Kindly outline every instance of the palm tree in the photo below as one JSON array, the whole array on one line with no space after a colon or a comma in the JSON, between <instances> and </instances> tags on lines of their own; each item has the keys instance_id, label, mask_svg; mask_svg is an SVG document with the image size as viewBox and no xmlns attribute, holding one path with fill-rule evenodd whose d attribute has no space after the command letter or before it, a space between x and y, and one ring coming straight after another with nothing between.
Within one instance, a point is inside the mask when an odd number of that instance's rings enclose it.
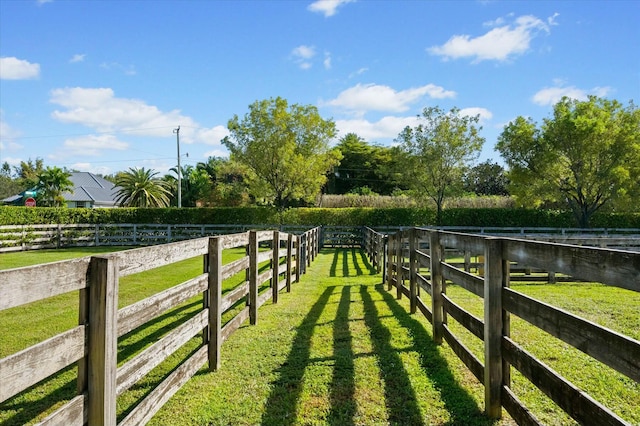
<instances>
[{"instance_id":1,"label":"palm tree","mask_svg":"<svg viewBox=\"0 0 640 426\"><path fill-rule=\"evenodd\" d=\"M38 175L38 180L36 188L40 202L45 206L56 207L63 207L65 201L62 195L65 192L73 192L74 185L70 179L71 173L70 173L56 166L52 167L48 167Z\"/></svg>"},{"instance_id":2,"label":"palm tree","mask_svg":"<svg viewBox=\"0 0 640 426\"><path fill-rule=\"evenodd\" d=\"M130 168L128 171L119 173L116 177L116 185L120 187L116 194L116 202L122 206L131 207L165 207L169 206L169 198L171 194L165 182L155 176L159 173L144 168Z\"/></svg>"}]
</instances>

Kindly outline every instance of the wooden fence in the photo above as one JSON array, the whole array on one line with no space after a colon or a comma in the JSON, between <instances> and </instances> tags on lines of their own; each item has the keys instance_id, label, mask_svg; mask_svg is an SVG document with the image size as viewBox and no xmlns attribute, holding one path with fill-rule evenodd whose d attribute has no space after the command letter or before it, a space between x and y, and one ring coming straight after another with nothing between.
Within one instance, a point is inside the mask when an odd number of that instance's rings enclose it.
<instances>
[{"instance_id":1,"label":"wooden fence","mask_svg":"<svg viewBox=\"0 0 640 426\"><path fill-rule=\"evenodd\" d=\"M569 275L575 278L640 291L640 253L495 237L490 237L416 228L411 228L388 236L387 245L383 243L385 236L367 228L365 236L367 255L379 265L382 246L386 256L385 280L389 290L396 289L397 297L409 296L411 314L420 311L432 325L434 341L440 345L444 339L485 388L485 412L493 418L500 418L503 406L520 425L541 424L518 398L510 386L510 372L512 366L580 424L622 425L626 422L524 349L510 337L510 315L513 314L565 342L635 381L640 383L640 342L509 288L511 262ZM484 299L484 318L478 318L454 302L446 293L447 282L451 282ZM447 249L484 255L484 276L470 273L447 263L445 254ZM454 319L484 343L484 364L451 332L447 319ZM424 297L422 291L430 296L430 300Z\"/></svg>"},{"instance_id":2,"label":"wooden fence","mask_svg":"<svg viewBox=\"0 0 640 426\"><path fill-rule=\"evenodd\" d=\"M0 403L75 363L78 367L78 395L41 422L45 425L116 425L116 398L132 386L193 337L202 334L203 341L198 350L185 360L123 418L119 425L137 425L146 423L174 393L208 361L209 370L220 368L221 344L248 319L252 325L257 322L259 307L271 298L275 304L282 289L291 290L291 282L297 282L319 251L319 227L298 236L278 231L255 231L197 239L29 267L0 271L0 311L66 293L79 290L79 322L78 326L0 360ZM131 305L118 309L118 278L195 257L204 256L204 267L201 275ZM122 366L117 365L118 338L150 322L199 294L203 296L203 307L198 313L169 332L161 339L137 354ZM246 249L246 256L222 265L222 250L239 247ZM226 293L222 294L222 281L245 271L245 281ZM231 308L245 305L227 324L222 324L222 314ZM268 263L270 267L262 273L258 267Z\"/></svg>"}]
</instances>

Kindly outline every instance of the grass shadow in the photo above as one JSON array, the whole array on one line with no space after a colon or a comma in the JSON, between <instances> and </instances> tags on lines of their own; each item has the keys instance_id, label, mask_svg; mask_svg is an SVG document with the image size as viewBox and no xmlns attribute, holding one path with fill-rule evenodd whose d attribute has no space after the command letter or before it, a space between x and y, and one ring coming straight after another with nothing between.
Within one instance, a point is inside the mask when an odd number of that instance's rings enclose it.
<instances>
[{"instance_id":1,"label":"grass shadow","mask_svg":"<svg viewBox=\"0 0 640 426\"><path fill-rule=\"evenodd\" d=\"M362 251L352 248L351 251L352 262L356 271L356 275L359 276L363 275L363 271L360 265L356 255L356 251L358 251L360 255L360 259L366 259L366 256L364 256ZM346 252L345 255L346 257Z\"/></svg>"},{"instance_id":2,"label":"grass shadow","mask_svg":"<svg viewBox=\"0 0 640 426\"><path fill-rule=\"evenodd\" d=\"M447 361L439 352L430 334L425 329L423 324L411 316L398 302L393 295L385 291L383 283L375 286L376 291L382 295L384 301L388 306L400 325L408 330L413 342L413 350L418 353L421 367L433 382L440 395L445 407L451 415L450 420L445 424L452 425L494 425L494 421L485 416L476 402L467 390L460 386L451 372L451 367Z\"/></svg>"},{"instance_id":3,"label":"grass shadow","mask_svg":"<svg viewBox=\"0 0 640 426\"><path fill-rule=\"evenodd\" d=\"M331 385L330 398L331 410L329 414L328 424L338 426L347 426L354 425L354 416L356 412L356 403L354 399L355 390L354 371L354 354L352 344L352 336L349 327L349 309L351 301L351 286L343 286L341 296L333 326L333 351L335 360Z\"/></svg>"},{"instance_id":4,"label":"grass shadow","mask_svg":"<svg viewBox=\"0 0 640 426\"><path fill-rule=\"evenodd\" d=\"M278 379L272 383L272 389L265 405L265 410L263 414L261 424L266 425L292 425L296 423L296 417L298 401L302 388L302 381L305 370L309 362L311 350L311 340L319 319L331 295L336 287L328 286L323 292L298 327L288 357L278 370Z\"/></svg>"},{"instance_id":5,"label":"grass shadow","mask_svg":"<svg viewBox=\"0 0 640 426\"><path fill-rule=\"evenodd\" d=\"M384 326L380 320L378 311L369 292L371 286L361 285L360 290L364 311L364 322L370 334L374 352L378 360L377 362L384 385L385 402L388 415L388 423L399 425L424 425L422 415L417 402L417 398L402 360L398 353L391 343L391 332Z\"/></svg>"},{"instance_id":6,"label":"grass shadow","mask_svg":"<svg viewBox=\"0 0 640 426\"><path fill-rule=\"evenodd\" d=\"M330 277L336 277L337 269L337 265L339 257L339 250L333 250L333 256L332 263L330 269Z\"/></svg>"}]
</instances>

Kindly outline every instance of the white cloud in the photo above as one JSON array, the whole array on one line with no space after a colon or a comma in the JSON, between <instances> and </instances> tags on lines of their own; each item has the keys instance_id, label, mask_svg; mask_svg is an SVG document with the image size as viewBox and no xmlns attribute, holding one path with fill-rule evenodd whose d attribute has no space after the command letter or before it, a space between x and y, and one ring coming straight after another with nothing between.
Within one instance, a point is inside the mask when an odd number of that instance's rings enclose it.
<instances>
[{"instance_id":1,"label":"white cloud","mask_svg":"<svg viewBox=\"0 0 640 426\"><path fill-rule=\"evenodd\" d=\"M397 91L388 86L372 84L361 85L357 85L345 90L338 95L338 97L325 103L325 104L342 108L359 113L363 113L371 110L379 111L402 112L408 110L410 105L418 101L425 96L438 99L449 98L455 97L456 93L452 91L448 91L439 86L428 84L424 86Z\"/></svg>"},{"instance_id":2,"label":"white cloud","mask_svg":"<svg viewBox=\"0 0 640 426\"><path fill-rule=\"evenodd\" d=\"M2 163L6 162L11 166L19 166L23 160L24 159L13 157L9 157L3 156L2 159Z\"/></svg>"},{"instance_id":3,"label":"white cloud","mask_svg":"<svg viewBox=\"0 0 640 426\"><path fill-rule=\"evenodd\" d=\"M204 153L203 158L216 157L220 157L227 158L229 157L229 153L227 150L221 149L218 149L214 150L208 151Z\"/></svg>"},{"instance_id":4,"label":"white cloud","mask_svg":"<svg viewBox=\"0 0 640 426\"><path fill-rule=\"evenodd\" d=\"M224 134L222 126L217 126L211 129L203 128L192 118L184 115L177 109L165 112L138 99L118 98L110 88L76 88L68 88L54 89L51 93L50 102L63 107L62 111L57 109L52 113L52 118L65 123L80 124L98 132L111 133L117 132L140 136L166 137L171 134L172 130L181 125L180 141L188 144L197 142L208 144L214 144L214 138Z\"/></svg>"},{"instance_id":5,"label":"white cloud","mask_svg":"<svg viewBox=\"0 0 640 426\"><path fill-rule=\"evenodd\" d=\"M70 168L76 170L84 172L88 172L100 175L106 175L111 173L111 168L104 166L96 166L91 163L87 162L79 162L71 165Z\"/></svg>"},{"instance_id":6,"label":"white cloud","mask_svg":"<svg viewBox=\"0 0 640 426\"><path fill-rule=\"evenodd\" d=\"M40 6L44 4L53 2L53 0L37 0L37 4Z\"/></svg>"},{"instance_id":7,"label":"white cloud","mask_svg":"<svg viewBox=\"0 0 640 426\"><path fill-rule=\"evenodd\" d=\"M352 2L356 0L317 0L309 5L307 9L312 12L323 13L325 17L329 17L335 15L337 11L337 8L345 4Z\"/></svg>"},{"instance_id":8,"label":"white cloud","mask_svg":"<svg viewBox=\"0 0 640 426\"><path fill-rule=\"evenodd\" d=\"M102 134L100 135L89 135L65 140L63 144L65 155L100 156L104 150L125 150L130 147L128 143L118 140L117 137L111 134Z\"/></svg>"},{"instance_id":9,"label":"white cloud","mask_svg":"<svg viewBox=\"0 0 640 426\"><path fill-rule=\"evenodd\" d=\"M442 56L444 60L471 57L474 63L489 60L505 61L510 59L514 56L521 55L529 50L532 39L540 32L550 32L550 26L555 25L556 13L545 22L535 16L527 15L517 17L513 23L493 28L486 34L473 38L469 35L454 35L444 44L440 46L432 46L426 50L433 55ZM489 26L504 24L502 17L488 23Z\"/></svg>"},{"instance_id":10,"label":"white cloud","mask_svg":"<svg viewBox=\"0 0 640 426\"><path fill-rule=\"evenodd\" d=\"M363 67L352 73L349 76L350 79L357 76L362 74L368 71L369 69L370 68Z\"/></svg>"},{"instance_id":11,"label":"white cloud","mask_svg":"<svg viewBox=\"0 0 640 426\"><path fill-rule=\"evenodd\" d=\"M537 92L532 98L532 102L541 106L553 105L559 101L565 96L574 99L582 101L586 100L589 95L595 95L601 97L607 96L611 91L611 87L598 87L588 90L578 88L574 86L562 86L558 80L555 87L546 87Z\"/></svg>"},{"instance_id":12,"label":"white cloud","mask_svg":"<svg viewBox=\"0 0 640 426\"><path fill-rule=\"evenodd\" d=\"M4 111L0 109L0 150L5 151L17 151L23 147L14 141L14 139L19 137L21 133L10 126L4 119Z\"/></svg>"},{"instance_id":13,"label":"white cloud","mask_svg":"<svg viewBox=\"0 0 640 426\"><path fill-rule=\"evenodd\" d=\"M86 54L76 54L68 61L71 63L83 62L86 56Z\"/></svg>"},{"instance_id":14,"label":"white cloud","mask_svg":"<svg viewBox=\"0 0 640 426\"><path fill-rule=\"evenodd\" d=\"M197 139L208 145L221 145L221 140L230 134L228 130L225 126L219 125L209 129L202 129L197 132Z\"/></svg>"},{"instance_id":15,"label":"white cloud","mask_svg":"<svg viewBox=\"0 0 640 426\"><path fill-rule=\"evenodd\" d=\"M463 116L469 116L473 117L479 115L480 122L481 124L491 119L493 116L492 112L485 108L479 107L470 107L468 108L464 108L460 110L458 115Z\"/></svg>"},{"instance_id":16,"label":"white cloud","mask_svg":"<svg viewBox=\"0 0 640 426\"><path fill-rule=\"evenodd\" d=\"M119 71L126 75L131 76L138 74L134 65L129 65L125 66L117 62L105 62L100 65L100 67L106 70L114 70Z\"/></svg>"},{"instance_id":17,"label":"white cloud","mask_svg":"<svg viewBox=\"0 0 640 426\"><path fill-rule=\"evenodd\" d=\"M291 54L294 60L299 66L302 69L308 69L312 67L312 63L310 61L316 54L315 46L300 45L292 50Z\"/></svg>"},{"instance_id":18,"label":"white cloud","mask_svg":"<svg viewBox=\"0 0 640 426\"><path fill-rule=\"evenodd\" d=\"M415 127L419 122L419 118L416 116L405 117L387 116L376 122L372 122L364 119L342 120L336 120L336 125L340 135L344 135L348 133L355 133L367 140L374 141L381 139L395 139L402 130L407 126Z\"/></svg>"},{"instance_id":19,"label":"white cloud","mask_svg":"<svg viewBox=\"0 0 640 426\"><path fill-rule=\"evenodd\" d=\"M325 52L325 57L323 63L324 66L327 70L331 69L332 65L331 60L331 55L329 52Z\"/></svg>"},{"instance_id":20,"label":"white cloud","mask_svg":"<svg viewBox=\"0 0 640 426\"><path fill-rule=\"evenodd\" d=\"M5 80L22 80L39 78L40 73L40 65L36 63L31 63L25 60L22 60L15 57L0 57L0 79Z\"/></svg>"}]
</instances>

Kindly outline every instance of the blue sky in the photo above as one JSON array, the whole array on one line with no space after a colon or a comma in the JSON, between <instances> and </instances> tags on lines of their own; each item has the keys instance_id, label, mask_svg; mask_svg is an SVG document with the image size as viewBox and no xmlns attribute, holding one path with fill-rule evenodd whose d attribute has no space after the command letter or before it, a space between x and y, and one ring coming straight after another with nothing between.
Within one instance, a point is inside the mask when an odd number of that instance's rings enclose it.
<instances>
[{"instance_id":1,"label":"blue sky","mask_svg":"<svg viewBox=\"0 0 640 426\"><path fill-rule=\"evenodd\" d=\"M564 95L581 99L591 94L627 102L640 99L640 1L376 1L372 0L284 1L165 1L0 0L0 161L16 165L22 160L43 158L45 164L109 174L132 167L148 167L164 173L177 162L175 128L180 126L182 164L195 164L211 155L228 155L219 140L227 134L226 123L236 114L242 117L254 101L280 96L292 103L317 105L322 116L336 121L340 136L353 131L370 142L389 146L406 125L416 125L416 116L426 106L459 107L464 114L480 114L486 142L479 160L500 160L493 147L504 125L517 116L529 116L538 121L550 115L553 104Z\"/></svg>"}]
</instances>

